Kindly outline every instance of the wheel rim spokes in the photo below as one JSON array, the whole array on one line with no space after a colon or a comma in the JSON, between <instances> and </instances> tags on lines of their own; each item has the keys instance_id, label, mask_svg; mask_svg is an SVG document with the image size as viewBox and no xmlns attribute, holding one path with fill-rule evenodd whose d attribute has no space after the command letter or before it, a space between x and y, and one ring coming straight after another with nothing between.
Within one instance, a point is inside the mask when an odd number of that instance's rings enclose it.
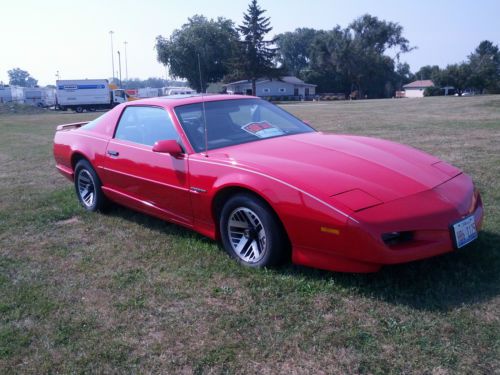
<instances>
[{"instance_id":1,"label":"wheel rim spokes","mask_svg":"<svg viewBox=\"0 0 500 375\"><path fill-rule=\"evenodd\" d=\"M236 255L244 261L250 263L255 263L262 259L266 246L266 233L260 218L251 210L245 207L241 207L234 210L230 215L227 229L232 248Z\"/></svg>"},{"instance_id":2,"label":"wheel rim spokes","mask_svg":"<svg viewBox=\"0 0 500 375\"><path fill-rule=\"evenodd\" d=\"M81 199L84 205L88 207L92 206L94 202L95 198L95 188L93 179L90 173L86 170L82 170L78 176L78 191Z\"/></svg>"}]
</instances>

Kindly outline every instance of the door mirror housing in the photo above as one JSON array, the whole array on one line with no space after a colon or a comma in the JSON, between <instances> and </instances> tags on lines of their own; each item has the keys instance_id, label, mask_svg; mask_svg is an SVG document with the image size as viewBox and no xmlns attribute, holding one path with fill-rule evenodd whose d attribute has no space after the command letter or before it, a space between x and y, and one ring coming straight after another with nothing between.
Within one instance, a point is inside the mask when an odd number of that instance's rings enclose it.
<instances>
[{"instance_id":1,"label":"door mirror housing","mask_svg":"<svg viewBox=\"0 0 500 375\"><path fill-rule=\"evenodd\" d=\"M177 141L173 140L160 140L155 143L153 147L153 152L162 153L167 153L173 156L177 156L183 153L183 151L181 147Z\"/></svg>"}]
</instances>

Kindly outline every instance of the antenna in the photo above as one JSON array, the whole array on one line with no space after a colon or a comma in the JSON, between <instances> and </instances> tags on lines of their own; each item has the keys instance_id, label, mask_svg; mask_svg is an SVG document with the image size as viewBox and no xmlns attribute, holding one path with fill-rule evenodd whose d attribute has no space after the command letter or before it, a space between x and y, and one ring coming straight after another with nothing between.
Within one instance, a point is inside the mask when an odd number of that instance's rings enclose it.
<instances>
[{"instance_id":1,"label":"antenna","mask_svg":"<svg viewBox=\"0 0 500 375\"><path fill-rule=\"evenodd\" d=\"M198 52L198 66L199 70L200 86L201 90L202 106L203 113L204 129L204 135L205 153L205 157L208 157L208 137L207 128L206 113L204 97L203 92L203 85L201 69L200 55Z\"/></svg>"}]
</instances>

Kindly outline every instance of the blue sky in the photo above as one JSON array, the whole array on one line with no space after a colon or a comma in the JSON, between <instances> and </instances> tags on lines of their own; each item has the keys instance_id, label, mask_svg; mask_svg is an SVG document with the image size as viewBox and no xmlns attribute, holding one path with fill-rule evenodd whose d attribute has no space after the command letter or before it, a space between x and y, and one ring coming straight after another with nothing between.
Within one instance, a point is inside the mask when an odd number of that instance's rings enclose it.
<instances>
[{"instance_id":1,"label":"blue sky","mask_svg":"<svg viewBox=\"0 0 500 375\"><path fill-rule=\"evenodd\" d=\"M62 78L106 78L111 76L110 30L114 30L115 70L119 69L115 50L120 49L124 60L124 41L128 42L127 48L129 77L166 76L165 68L156 61L154 45L156 35L169 36L174 29L178 28L193 14L202 14L210 18L221 16L228 18L239 24L250 0L167 0L109 0L63 1L59 0L31 1L2 1L0 27L0 81L7 82L7 70L17 67L27 70L43 84L54 83L56 71L60 72ZM500 0L424 0L420 1L368 0L347 1L329 0L259 0L260 5L267 10L273 27L272 34L293 30L298 27L310 27L318 29L330 29L338 24L344 27L355 18L367 12L382 19L400 23L405 29L405 35L418 49L402 57L415 72L421 65L434 64L442 66L464 60L482 40L487 39L500 44ZM125 79L125 63L122 59L122 75Z\"/></svg>"}]
</instances>

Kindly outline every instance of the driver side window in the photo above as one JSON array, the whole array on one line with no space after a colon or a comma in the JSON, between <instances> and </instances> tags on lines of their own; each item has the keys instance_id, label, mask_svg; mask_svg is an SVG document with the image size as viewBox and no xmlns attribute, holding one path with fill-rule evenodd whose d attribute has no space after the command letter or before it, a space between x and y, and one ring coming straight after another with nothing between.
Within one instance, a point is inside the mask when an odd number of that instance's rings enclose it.
<instances>
[{"instance_id":1,"label":"driver side window","mask_svg":"<svg viewBox=\"0 0 500 375\"><path fill-rule=\"evenodd\" d=\"M156 107L140 106L129 106L124 111L117 126L115 134L115 138L149 146L153 146L156 141L163 140L179 140L179 136L171 120L169 115L164 109Z\"/></svg>"}]
</instances>

